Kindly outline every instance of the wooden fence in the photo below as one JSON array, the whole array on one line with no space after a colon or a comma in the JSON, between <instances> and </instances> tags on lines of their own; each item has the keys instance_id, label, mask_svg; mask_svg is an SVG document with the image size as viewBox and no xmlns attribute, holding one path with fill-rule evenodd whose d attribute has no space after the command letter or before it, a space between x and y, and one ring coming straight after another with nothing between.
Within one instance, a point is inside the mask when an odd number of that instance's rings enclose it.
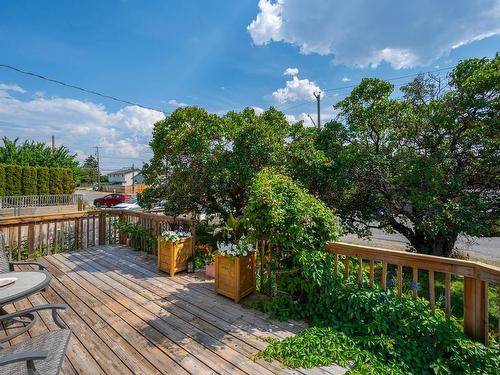
<instances>
[{"instance_id":1,"label":"wooden fence","mask_svg":"<svg viewBox=\"0 0 500 375\"><path fill-rule=\"evenodd\" d=\"M67 251L87 248L95 245L118 244L129 244L140 250L155 254L156 248L156 241L147 241L150 236L154 238L164 230L182 228L190 232L195 236L195 226L193 221L169 216L123 210L100 210L96 211L82 211L42 215L33 215L0 217L0 232L3 232L5 250L11 260L22 260ZM128 231L120 228L128 228L133 230ZM131 224L127 227L122 225L125 223ZM140 236L133 235L140 232Z\"/></svg>"},{"instance_id":2,"label":"wooden fence","mask_svg":"<svg viewBox=\"0 0 500 375\"><path fill-rule=\"evenodd\" d=\"M404 283L406 271L411 281L409 289L416 299L419 292L418 288L419 274L428 278L428 295L431 310L436 309L436 274L444 275L444 309L447 318L451 317L451 292L452 277L463 281L463 316L464 332L471 337L487 343L488 339L489 315L489 284L500 286L500 268L476 262L463 260L446 258L422 254L343 243L331 243L326 246L326 250L333 254L335 261L335 271L341 272L346 279L351 271L357 273L357 280L360 285L366 279L368 287L373 287L376 282L382 290L386 290L388 280L393 280L388 276L389 268L395 268L395 278L394 287L400 297L408 283ZM500 321L500 288L497 288L498 298L498 316ZM356 259L356 269L351 270L351 259ZM375 277L377 267L379 278ZM500 322L497 330L500 331Z\"/></svg>"},{"instance_id":3,"label":"wooden fence","mask_svg":"<svg viewBox=\"0 0 500 375\"><path fill-rule=\"evenodd\" d=\"M0 209L5 208L16 208L39 207L53 206L70 205L76 205L83 200L83 195L79 194L63 194L59 195L36 195L14 196L0 196Z\"/></svg>"}]
</instances>

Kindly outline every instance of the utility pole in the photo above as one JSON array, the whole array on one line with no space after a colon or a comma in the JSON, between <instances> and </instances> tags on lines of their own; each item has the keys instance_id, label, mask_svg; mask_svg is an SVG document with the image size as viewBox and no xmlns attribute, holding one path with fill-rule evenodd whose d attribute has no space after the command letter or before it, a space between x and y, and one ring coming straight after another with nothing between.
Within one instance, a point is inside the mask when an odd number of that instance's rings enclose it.
<instances>
[{"instance_id":1,"label":"utility pole","mask_svg":"<svg viewBox=\"0 0 500 375\"><path fill-rule=\"evenodd\" d=\"M316 124L319 130L321 127L320 109L320 105L321 93L319 90L318 92L314 92L313 94L316 99L317 103L317 124Z\"/></svg>"},{"instance_id":2,"label":"utility pole","mask_svg":"<svg viewBox=\"0 0 500 375\"><path fill-rule=\"evenodd\" d=\"M100 165L99 150L99 146L95 146L96 150L97 168L97 177L98 189L100 192L101 187L100 172Z\"/></svg>"},{"instance_id":3,"label":"utility pole","mask_svg":"<svg viewBox=\"0 0 500 375\"><path fill-rule=\"evenodd\" d=\"M51 138L52 140L52 148L54 151L55 147L55 137L53 134Z\"/></svg>"},{"instance_id":4,"label":"utility pole","mask_svg":"<svg viewBox=\"0 0 500 375\"><path fill-rule=\"evenodd\" d=\"M132 163L132 194L136 193L135 192L135 170L134 163Z\"/></svg>"}]
</instances>

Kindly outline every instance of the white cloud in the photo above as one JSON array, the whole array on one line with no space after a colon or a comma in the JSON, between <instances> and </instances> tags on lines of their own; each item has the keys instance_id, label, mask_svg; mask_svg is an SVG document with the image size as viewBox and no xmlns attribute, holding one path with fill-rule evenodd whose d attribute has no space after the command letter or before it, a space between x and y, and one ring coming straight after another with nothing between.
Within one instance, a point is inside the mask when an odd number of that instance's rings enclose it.
<instances>
[{"instance_id":1,"label":"white cloud","mask_svg":"<svg viewBox=\"0 0 500 375\"><path fill-rule=\"evenodd\" d=\"M309 100L314 98L313 93L321 91L320 87L316 85L314 81L310 81L309 79L300 79L295 74L292 78L292 80L286 81L286 87L278 89L272 93L272 97L281 104L303 100Z\"/></svg>"},{"instance_id":2,"label":"white cloud","mask_svg":"<svg viewBox=\"0 0 500 375\"><path fill-rule=\"evenodd\" d=\"M347 77L343 77L341 80L343 81L341 82L347 82L351 81L351 78Z\"/></svg>"},{"instance_id":3,"label":"white cloud","mask_svg":"<svg viewBox=\"0 0 500 375\"><path fill-rule=\"evenodd\" d=\"M177 108L182 107L188 106L188 104L180 102L178 102L174 99L170 99L167 103L172 106Z\"/></svg>"},{"instance_id":4,"label":"white cloud","mask_svg":"<svg viewBox=\"0 0 500 375\"><path fill-rule=\"evenodd\" d=\"M90 102L66 98L58 98L36 97L26 100L21 100L8 95L0 95L0 133L10 138L16 138L49 142L52 135L56 136L56 143L64 145L84 156L93 152L93 147L98 144L103 148L105 155L147 159L150 152L148 144L151 136L154 123L164 118L163 113L134 106L126 106L114 112L108 110L102 105ZM106 158L103 164L112 163L113 167L128 161Z\"/></svg>"},{"instance_id":5,"label":"white cloud","mask_svg":"<svg viewBox=\"0 0 500 375\"><path fill-rule=\"evenodd\" d=\"M247 29L256 45L264 45L273 41L281 41L297 46L303 54L314 53L325 55L334 55L334 63L362 67L376 67L383 62L387 62L397 69L428 65L434 60L449 53L453 49L493 35L500 35L500 0L457 0L452 3L445 1L423 0L414 2L391 0L382 3L371 0L336 1L332 0L279 0L275 2L268 0L259 0L259 12Z\"/></svg>"},{"instance_id":6,"label":"white cloud","mask_svg":"<svg viewBox=\"0 0 500 375\"><path fill-rule=\"evenodd\" d=\"M0 83L0 91L11 91L21 93L26 93L26 90L16 84L10 84Z\"/></svg>"},{"instance_id":7,"label":"white cloud","mask_svg":"<svg viewBox=\"0 0 500 375\"><path fill-rule=\"evenodd\" d=\"M287 75L294 76L298 75L299 71L297 68L288 68L284 71L283 75Z\"/></svg>"},{"instance_id":8,"label":"white cloud","mask_svg":"<svg viewBox=\"0 0 500 375\"><path fill-rule=\"evenodd\" d=\"M283 0L278 0L278 2L274 4L266 0L259 0L258 4L260 11L256 18L247 28L255 44L260 45L269 43L274 38L271 36L279 34L282 26L282 18L281 13Z\"/></svg>"},{"instance_id":9,"label":"white cloud","mask_svg":"<svg viewBox=\"0 0 500 375\"><path fill-rule=\"evenodd\" d=\"M254 110L257 115L258 115L262 114L265 110L263 108L256 106L254 106L250 107Z\"/></svg>"}]
</instances>

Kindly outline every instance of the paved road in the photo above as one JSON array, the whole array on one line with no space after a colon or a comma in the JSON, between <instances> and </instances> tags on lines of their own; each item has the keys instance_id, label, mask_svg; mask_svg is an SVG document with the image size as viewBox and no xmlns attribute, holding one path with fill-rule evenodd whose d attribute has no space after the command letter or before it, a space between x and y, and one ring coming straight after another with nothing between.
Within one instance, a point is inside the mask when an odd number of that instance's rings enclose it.
<instances>
[{"instance_id":1,"label":"paved road","mask_svg":"<svg viewBox=\"0 0 500 375\"><path fill-rule=\"evenodd\" d=\"M467 253L472 257L496 260L500 260L500 237L484 238L474 238L470 241L462 236L457 240L456 248ZM389 234L381 230L373 230L373 235L371 240L360 239L354 235L347 235L342 238L342 241L361 244L369 244L373 246L384 247L391 249L402 250L406 249L408 243L404 236L397 234Z\"/></svg>"}]
</instances>

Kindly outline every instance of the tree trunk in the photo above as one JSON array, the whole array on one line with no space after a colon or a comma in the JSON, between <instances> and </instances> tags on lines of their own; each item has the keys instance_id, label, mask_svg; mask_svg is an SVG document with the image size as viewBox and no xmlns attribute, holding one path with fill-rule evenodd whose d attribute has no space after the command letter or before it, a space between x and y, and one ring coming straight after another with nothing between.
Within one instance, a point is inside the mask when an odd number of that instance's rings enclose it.
<instances>
[{"instance_id":1,"label":"tree trunk","mask_svg":"<svg viewBox=\"0 0 500 375\"><path fill-rule=\"evenodd\" d=\"M458 234L452 234L448 235L438 234L434 237L429 236L425 233L421 231L416 230L412 238L408 238L411 244L419 253L423 253L437 256L448 257L450 256L452 252L458 236Z\"/></svg>"}]
</instances>

